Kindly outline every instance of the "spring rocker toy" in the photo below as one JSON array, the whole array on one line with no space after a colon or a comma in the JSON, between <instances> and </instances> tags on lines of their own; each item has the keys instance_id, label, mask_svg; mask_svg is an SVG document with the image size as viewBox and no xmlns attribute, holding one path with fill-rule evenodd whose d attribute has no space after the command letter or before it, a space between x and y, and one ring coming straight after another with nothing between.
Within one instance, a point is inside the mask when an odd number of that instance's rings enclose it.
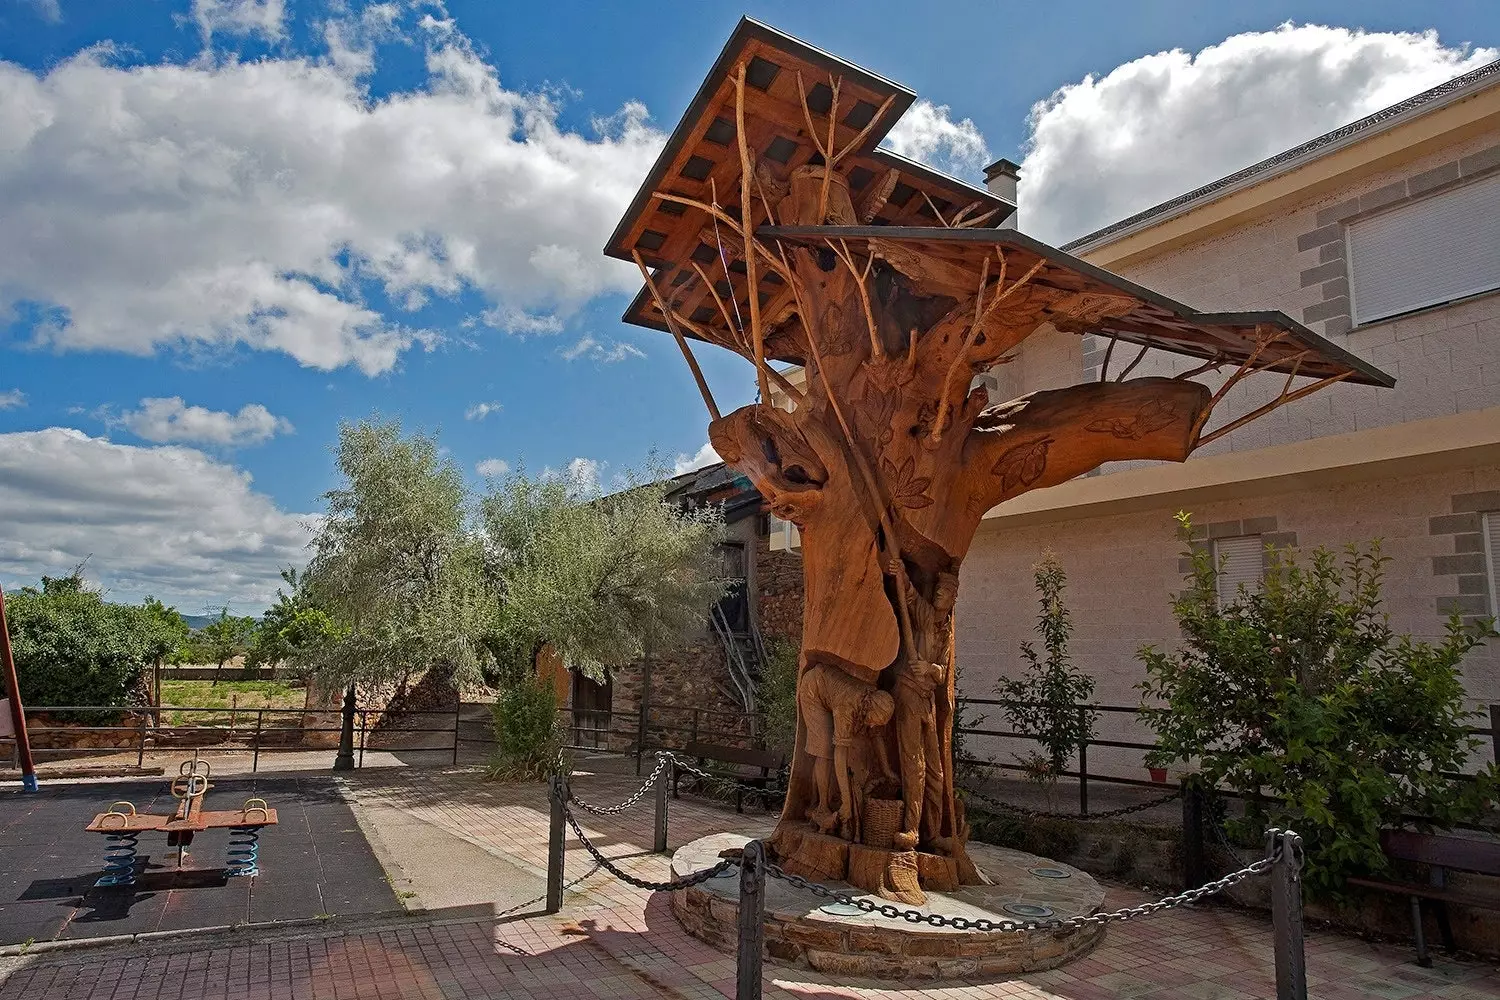
<instances>
[{"instance_id":1,"label":"spring rocker toy","mask_svg":"<svg viewBox=\"0 0 1500 1000\"><path fill-rule=\"evenodd\" d=\"M106 811L95 816L85 829L105 835L104 873L95 883L96 887L127 886L135 882L139 834L150 831L164 831L167 837L167 846L177 848L177 868L181 869L189 845L198 831L225 827L231 831L224 873L227 877L258 875L259 832L261 827L278 823L277 811L260 798L250 798L238 810L204 810L203 797L212 786L209 781L211 767L195 755L193 760L182 762L179 775L172 780L170 791L179 804L174 813L169 815L139 813L131 802L122 800L111 803Z\"/></svg>"}]
</instances>

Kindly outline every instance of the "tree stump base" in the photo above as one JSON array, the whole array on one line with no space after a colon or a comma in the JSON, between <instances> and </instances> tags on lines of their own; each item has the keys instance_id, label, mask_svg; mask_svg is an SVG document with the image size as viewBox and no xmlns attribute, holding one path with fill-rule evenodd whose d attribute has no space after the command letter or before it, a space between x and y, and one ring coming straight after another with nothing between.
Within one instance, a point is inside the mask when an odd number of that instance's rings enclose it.
<instances>
[{"instance_id":1,"label":"tree stump base","mask_svg":"<svg viewBox=\"0 0 1500 1000\"><path fill-rule=\"evenodd\" d=\"M848 878L850 843L844 840L808 829L791 828L780 832L771 843L781 868L788 873L819 882L844 881Z\"/></svg>"},{"instance_id":2,"label":"tree stump base","mask_svg":"<svg viewBox=\"0 0 1500 1000\"><path fill-rule=\"evenodd\" d=\"M919 876L918 852L914 851L897 851L874 848L852 843L849 847L848 880L851 885L893 901L916 906L924 905L926 901Z\"/></svg>"}]
</instances>

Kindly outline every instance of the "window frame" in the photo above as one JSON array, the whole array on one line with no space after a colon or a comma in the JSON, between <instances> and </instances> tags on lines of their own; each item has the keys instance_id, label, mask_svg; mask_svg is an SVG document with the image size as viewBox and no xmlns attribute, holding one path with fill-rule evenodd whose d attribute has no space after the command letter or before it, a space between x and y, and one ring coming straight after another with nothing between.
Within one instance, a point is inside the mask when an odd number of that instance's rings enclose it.
<instances>
[{"instance_id":1,"label":"window frame","mask_svg":"<svg viewBox=\"0 0 1500 1000\"><path fill-rule=\"evenodd\" d=\"M1257 551L1260 557L1260 567L1256 578L1258 587L1253 593L1259 593L1265 582L1265 550L1264 535L1259 533L1227 536L1208 539L1210 557L1213 561L1215 569L1215 593L1217 605L1221 607L1238 597L1239 585L1235 586L1233 593L1227 601L1221 585L1221 567L1226 565L1220 561L1219 544L1228 541L1236 541L1244 539L1254 539L1257 543Z\"/></svg>"}]
</instances>

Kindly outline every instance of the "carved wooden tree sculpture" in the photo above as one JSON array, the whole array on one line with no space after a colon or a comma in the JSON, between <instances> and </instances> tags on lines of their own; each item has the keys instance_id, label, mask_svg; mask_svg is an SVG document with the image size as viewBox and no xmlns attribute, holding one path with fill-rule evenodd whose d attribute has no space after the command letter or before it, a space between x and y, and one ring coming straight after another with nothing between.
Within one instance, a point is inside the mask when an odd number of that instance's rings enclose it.
<instances>
[{"instance_id":1,"label":"carved wooden tree sculpture","mask_svg":"<svg viewBox=\"0 0 1500 1000\"><path fill-rule=\"evenodd\" d=\"M743 22L608 249L635 259L648 286L626 319L668 329L678 340L711 413L710 440L725 462L748 475L776 515L799 525L806 567L801 683L798 734L788 794L772 846L786 869L836 879L907 902L922 902L923 892L984 879L964 853L968 830L953 786L954 610L961 565L984 513L1008 498L1069 480L1112 460L1179 460L1250 419L1341 379L1389 385L1389 379L1277 313L1206 315L1190 310L1011 231L980 228L1010 208L987 194L875 150L902 90L751 22ZM971 383L1041 329L1101 333L1142 347L1117 378L1032 394L996 406ZM762 401L721 416L686 342L689 336L730 349L754 364ZM1266 371L1286 378L1269 402L1210 433L1204 431L1212 410L1240 380ZM1199 357L1204 364L1179 376L1124 379L1151 347ZM770 135L795 130L803 152L783 158ZM893 203L901 187L922 226L905 226ZM716 145L721 151L691 191L682 182ZM768 358L802 365L800 386L769 365ZM1214 372L1217 388L1192 380ZM664 214L673 232L653 230Z\"/></svg>"}]
</instances>

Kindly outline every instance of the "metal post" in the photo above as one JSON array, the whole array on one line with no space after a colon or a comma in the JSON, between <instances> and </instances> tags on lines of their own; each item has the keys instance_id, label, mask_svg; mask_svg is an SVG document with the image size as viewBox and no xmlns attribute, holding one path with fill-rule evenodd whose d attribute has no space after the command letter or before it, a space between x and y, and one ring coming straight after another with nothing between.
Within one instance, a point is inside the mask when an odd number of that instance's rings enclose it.
<instances>
[{"instance_id":1,"label":"metal post","mask_svg":"<svg viewBox=\"0 0 1500 1000\"><path fill-rule=\"evenodd\" d=\"M1087 735L1081 739L1078 748L1079 792L1079 802L1080 816L1085 818L1089 816L1088 792L1087 748L1088 744ZM1086 732L1086 728L1083 724L1086 720L1086 710L1083 706L1079 706L1078 711L1080 725L1078 731L1082 733Z\"/></svg>"},{"instance_id":2,"label":"metal post","mask_svg":"<svg viewBox=\"0 0 1500 1000\"><path fill-rule=\"evenodd\" d=\"M1183 841L1184 889L1199 888L1208 882L1203 829L1204 795L1200 779L1194 774L1183 778Z\"/></svg>"},{"instance_id":3,"label":"metal post","mask_svg":"<svg viewBox=\"0 0 1500 1000\"><path fill-rule=\"evenodd\" d=\"M751 840L745 846L741 860L741 870L738 921L738 943L736 1000L762 1000L762 957L764 930L765 880L766 876L764 847L760 840Z\"/></svg>"},{"instance_id":4,"label":"metal post","mask_svg":"<svg viewBox=\"0 0 1500 1000\"><path fill-rule=\"evenodd\" d=\"M1271 873L1274 956L1278 1000L1307 1000L1307 991L1300 873L1303 857L1301 837L1291 831L1272 830L1268 832L1269 849L1275 853Z\"/></svg>"},{"instance_id":5,"label":"metal post","mask_svg":"<svg viewBox=\"0 0 1500 1000\"><path fill-rule=\"evenodd\" d=\"M1500 765L1500 704L1491 704L1489 708L1491 737L1492 737L1492 750L1494 761Z\"/></svg>"},{"instance_id":6,"label":"metal post","mask_svg":"<svg viewBox=\"0 0 1500 1000\"><path fill-rule=\"evenodd\" d=\"M360 727L358 761L358 767L362 768L367 740L368 726L368 712L364 710L359 711Z\"/></svg>"},{"instance_id":7,"label":"metal post","mask_svg":"<svg viewBox=\"0 0 1500 1000\"><path fill-rule=\"evenodd\" d=\"M253 773L258 771L258 762L260 750L264 708L257 712L256 728L253 738L253 748L252 771Z\"/></svg>"},{"instance_id":8,"label":"metal post","mask_svg":"<svg viewBox=\"0 0 1500 1000\"><path fill-rule=\"evenodd\" d=\"M564 806L568 796L567 779L561 775L554 775L549 780L551 808L549 836L546 912L551 914L560 912L562 905L564 877L565 847L565 827Z\"/></svg>"},{"instance_id":9,"label":"metal post","mask_svg":"<svg viewBox=\"0 0 1500 1000\"><path fill-rule=\"evenodd\" d=\"M148 717L146 714L141 714L138 718L138 756L137 767L142 769L144 760L144 753L146 742L147 721Z\"/></svg>"},{"instance_id":10,"label":"metal post","mask_svg":"<svg viewBox=\"0 0 1500 1000\"><path fill-rule=\"evenodd\" d=\"M655 834L654 849L656 853L666 853L668 849L668 790L671 783L670 766L663 766L657 778L654 791L655 807ZM659 756L659 760L665 759Z\"/></svg>"},{"instance_id":11,"label":"metal post","mask_svg":"<svg viewBox=\"0 0 1500 1000\"><path fill-rule=\"evenodd\" d=\"M354 731L356 690L352 683L345 692L342 708L339 748L332 769L338 771L353 770L355 765L354 754Z\"/></svg>"},{"instance_id":12,"label":"metal post","mask_svg":"<svg viewBox=\"0 0 1500 1000\"><path fill-rule=\"evenodd\" d=\"M0 590L0 673L5 693L8 697L17 761L22 774L22 790L34 792L39 788L29 740L16 670L13 658L4 610L4 593Z\"/></svg>"},{"instance_id":13,"label":"metal post","mask_svg":"<svg viewBox=\"0 0 1500 1000\"><path fill-rule=\"evenodd\" d=\"M453 748L452 763L455 767L459 761L460 728L461 724L462 701L460 697L456 704L454 715L453 742Z\"/></svg>"},{"instance_id":14,"label":"metal post","mask_svg":"<svg viewBox=\"0 0 1500 1000\"><path fill-rule=\"evenodd\" d=\"M642 689L639 707L636 762L636 776L640 775L646 744L647 724L648 720L652 666L649 635L644 642L642 676Z\"/></svg>"}]
</instances>

